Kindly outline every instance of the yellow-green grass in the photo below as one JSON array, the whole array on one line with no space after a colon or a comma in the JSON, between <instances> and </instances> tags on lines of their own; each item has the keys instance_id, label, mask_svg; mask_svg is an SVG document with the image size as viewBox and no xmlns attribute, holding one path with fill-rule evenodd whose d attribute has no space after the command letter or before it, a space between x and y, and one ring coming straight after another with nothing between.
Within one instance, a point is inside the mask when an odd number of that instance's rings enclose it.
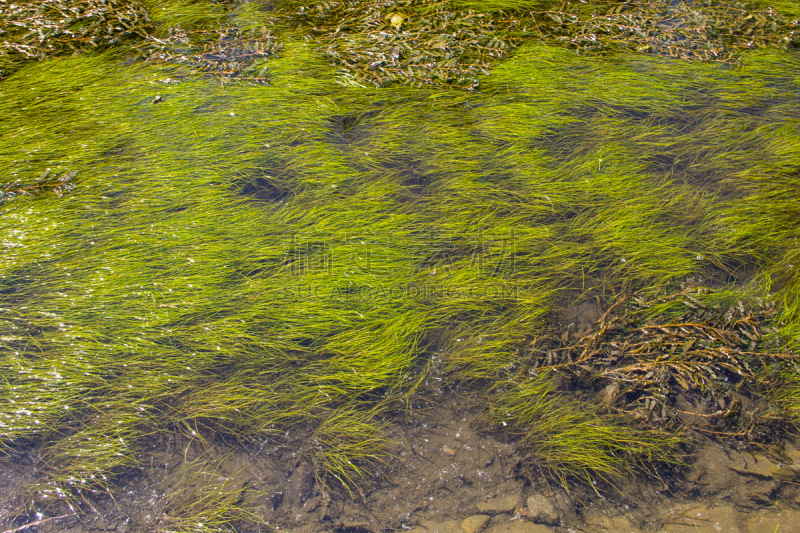
<instances>
[{"instance_id":1,"label":"yellow-green grass","mask_svg":"<svg viewBox=\"0 0 800 533\"><path fill-rule=\"evenodd\" d=\"M780 329L794 348L800 338L797 254L800 147L797 110L799 59L795 52L767 50L749 54L742 70L629 54L600 59L538 44L527 43L495 68L476 94L451 89L364 88L351 85L292 30L283 27L284 52L269 61L271 86L221 86L217 79L183 75L172 65L126 64L120 51L52 59L26 66L0 84L0 165L3 181L32 180L45 169L79 171L68 194L12 197L0 206L0 374L0 440L6 453L35 448L48 463L35 490L51 499L75 498L86 491L112 491L114 477L136 464L136 453L153 432L192 428L234 436L244 444L308 425L321 444L308 448L322 482L357 483L365 468L385 455L380 429L390 414L414 401L435 353L450 381L491 393L490 421L504 422L520 435L527 455L559 479L611 479L649 461L674 461L677 438L638 431L557 394L546 379L519 375L532 339L549 332L551 315L564 295L576 290L610 294L629 288L656 293L686 277L718 278L735 285L756 273L747 291L774 295L782 309ZM218 5L168 3L159 24L208 24ZM267 16L250 6L238 23Z\"/></svg>"}]
</instances>

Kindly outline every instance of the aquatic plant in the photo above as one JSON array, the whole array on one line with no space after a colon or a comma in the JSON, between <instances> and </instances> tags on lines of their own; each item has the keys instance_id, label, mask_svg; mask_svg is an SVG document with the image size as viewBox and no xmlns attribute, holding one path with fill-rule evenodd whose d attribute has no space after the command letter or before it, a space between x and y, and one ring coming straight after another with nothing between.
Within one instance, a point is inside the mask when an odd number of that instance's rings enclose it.
<instances>
[{"instance_id":1,"label":"aquatic plant","mask_svg":"<svg viewBox=\"0 0 800 533\"><path fill-rule=\"evenodd\" d=\"M743 4L647 1L575 3L569 2L507 1L477 2L458 0L379 0L302 2L285 0L278 3L284 16L318 42L320 52L345 71L354 83L383 86L398 82L414 86L447 85L473 90L479 87L479 75L488 75L493 65L505 58L520 44L532 41L573 48L582 53L598 54L624 50L659 54L681 59L740 64L742 51L756 48L796 46L800 41L800 21L789 19L773 8L761 9Z\"/></svg>"},{"instance_id":2,"label":"aquatic plant","mask_svg":"<svg viewBox=\"0 0 800 533\"><path fill-rule=\"evenodd\" d=\"M744 3L712 2L695 3L691 2L645 1L641 2L613 2L585 5L564 2L558 10L543 11L539 15L536 26L543 39L559 41L582 52L600 52L625 49L641 52L664 54L685 60L697 60L739 64L744 50L774 46L798 46L798 21L789 19L771 7L761 9Z\"/></svg>"},{"instance_id":3,"label":"aquatic plant","mask_svg":"<svg viewBox=\"0 0 800 533\"><path fill-rule=\"evenodd\" d=\"M10 74L20 62L32 59L40 60L48 57L73 53L77 51L103 49L127 40L144 37L152 31L153 26L142 4L134 0L82 0L77 3L64 0L23 0L0 3L0 19L3 23L0 33L0 79Z\"/></svg>"},{"instance_id":4,"label":"aquatic plant","mask_svg":"<svg viewBox=\"0 0 800 533\"><path fill-rule=\"evenodd\" d=\"M50 176L50 171L46 170L37 178L30 183L14 182L0 184L0 205L18 195L27 195L40 194L51 190L56 196L60 198L64 192L68 192L74 188L72 181L78 171L65 172L59 176Z\"/></svg>"},{"instance_id":5,"label":"aquatic plant","mask_svg":"<svg viewBox=\"0 0 800 533\"><path fill-rule=\"evenodd\" d=\"M314 449L313 456L317 482L325 498L330 498L331 480L335 480L352 495L355 489L365 499L358 484L363 482L367 472L387 460L387 443L379 424L373 423L377 410L367 411L360 409L354 409L343 406L333 412L319 424L311 438L311 445Z\"/></svg>"},{"instance_id":6,"label":"aquatic plant","mask_svg":"<svg viewBox=\"0 0 800 533\"><path fill-rule=\"evenodd\" d=\"M776 312L773 304L756 297L747 298L743 291L716 291L690 285L678 291L646 300L637 295L624 295L609 307L591 332L578 336L571 327L534 339L528 349L519 354L530 354L529 361L519 357L514 372L492 384L481 424L492 430L513 434L524 457L523 472L533 481L543 469L568 488L570 477L590 483L599 479L613 485L617 478L658 465L682 463L677 451L687 439L689 430L717 437L727 437L754 443L774 443L789 430L781 420L796 420L795 375L798 357L784 348L769 323ZM776 388L775 379L787 380ZM764 409L766 400L772 408Z\"/></svg>"},{"instance_id":7,"label":"aquatic plant","mask_svg":"<svg viewBox=\"0 0 800 533\"><path fill-rule=\"evenodd\" d=\"M252 512L253 499L260 495L246 482L237 485L235 472L228 472L223 468L227 457L211 460L203 455L183 465L162 482L163 501L158 501L152 515L155 528L166 533L198 532L207 531L239 531L243 525L257 524L274 531L264 520Z\"/></svg>"},{"instance_id":8,"label":"aquatic plant","mask_svg":"<svg viewBox=\"0 0 800 533\"><path fill-rule=\"evenodd\" d=\"M523 458L522 471L530 479L538 479L540 471L569 488L569 480L576 479L595 487L598 480L612 484L622 476L631 475L656 463L681 464L681 459L677 453L678 445L686 441L679 428L643 430L635 428L619 416L601 412L591 404L569 400L566 394L558 393L553 371L543 370L534 376L495 384L495 393L489 397L489 405L481 422L518 438Z\"/></svg>"},{"instance_id":9,"label":"aquatic plant","mask_svg":"<svg viewBox=\"0 0 800 533\"><path fill-rule=\"evenodd\" d=\"M487 394L487 422L520 438L530 473L539 465L558 481L610 479L654 461L675 462L680 433L654 430L619 413L599 412L573 391L560 390L553 369L535 374L557 311L590 294L609 308L619 295L635 293L650 304L687 278L774 303L775 315L757 325L796 348L800 337L800 301L796 270L798 134L797 55L777 48L745 52L742 69L622 51L603 59L544 43L524 42L480 77L480 92L430 85L373 87L333 64L295 28L252 6L178 1L147 5L170 54L186 44L186 58L199 54L202 44L191 37L222 31L220 20L235 24L241 38L269 35L274 48L264 59L271 85L230 85L175 63L126 61L134 47L27 63L0 84L2 191L29 191L3 203L0 218L0 442L6 455L34 449L47 461L33 490L47 512L111 492L155 434L179 431L209 440L221 435L246 447L297 430L318 438L303 450L328 494L339 481L355 494L360 477L389 456L381 430L391 413L417 404L432 381ZM649 304L622 333L641 336L648 320L678 311ZM68 194L50 194L51 180L32 185L49 168L52 177L75 171ZM720 359L694 359L700 377L725 367ZM653 364L653 356L631 350L619 366ZM777 401L788 413L797 407L789 386ZM674 328L658 337L678 346ZM753 371L753 386L774 384ZM696 323L694 337L717 325Z\"/></svg>"},{"instance_id":10,"label":"aquatic plant","mask_svg":"<svg viewBox=\"0 0 800 533\"><path fill-rule=\"evenodd\" d=\"M764 372L788 371L795 368L798 357L783 346L770 322L776 311L774 304L757 297L747 298L744 292L711 291L707 288L689 286L679 291L647 301L636 296L623 297L608 310L593 332L550 349L535 363L537 371L550 370L569 380L591 382L591 389L600 391L604 404L635 419L649 424L686 426L701 432L745 436L748 441L773 441L776 436L763 430L755 413L763 409L763 405L750 412L742 407L744 398L749 403L761 393L756 385ZM692 406L693 412L685 411L687 404Z\"/></svg>"}]
</instances>

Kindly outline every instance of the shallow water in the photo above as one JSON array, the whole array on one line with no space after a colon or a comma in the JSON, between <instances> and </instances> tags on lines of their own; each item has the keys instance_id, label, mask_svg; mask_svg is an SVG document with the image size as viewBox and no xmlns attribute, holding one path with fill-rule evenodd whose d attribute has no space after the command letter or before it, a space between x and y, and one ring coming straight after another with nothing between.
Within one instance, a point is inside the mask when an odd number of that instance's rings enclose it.
<instances>
[{"instance_id":1,"label":"shallow water","mask_svg":"<svg viewBox=\"0 0 800 533\"><path fill-rule=\"evenodd\" d=\"M528 41L480 78L480 90L361 86L344 75L296 31L277 26L283 51L267 60L270 85L224 83L208 75L189 75L176 64L135 63L112 52L53 58L28 65L0 83L0 167L6 170L0 182L32 183L48 168L55 175L76 170L73 190L18 192L0 205L0 363L4 380L0 431L10 459L2 519L15 527L72 512L66 502L123 530L190 529L194 512L237 507L240 492L259 517L287 528L299 521L307 531L423 527L436 531L477 513L489 493L518 500L510 509L486 511L490 527L502 532L535 491L558 500L558 476L524 481L519 434L484 432L490 384L524 388L541 339L574 322L579 331L592 328L624 291L658 294L685 281L713 287L731 298L772 297L780 311L776 324L789 347L799 338L797 229L800 156L800 57L795 50L767 49L746 53L742 68L644 54L588 55ZM741 460L702 438L696 471L724 462L709 482L669 467L669 480L639 479L668 501L653 511L621 509L647 501L626 484L623 496L599 496L579 483L552 528L660 531L671 508L686 510L700 497L730 511L730 531L756 531L742 510L790 514L796 505L796 480L732 470ZM190 460L218 461L236 449L225 469L233 496L204 507L183 490ZM245 515L233 510L208 527L223 527ZM763 514L769 529L794 519ZM271 12L255 10L246 15L270 25ZM569 395L598 404L590 388ZM399 442L394 459L383 449L392 438ZM720 438L729 451L744 443ZM112 509L108 493L127 503ZM32 482L34 500L19 491ZM753 485L734 495L726 486ZM495 450L489 465L482 446Z\"/></svg>"}]
</instances>

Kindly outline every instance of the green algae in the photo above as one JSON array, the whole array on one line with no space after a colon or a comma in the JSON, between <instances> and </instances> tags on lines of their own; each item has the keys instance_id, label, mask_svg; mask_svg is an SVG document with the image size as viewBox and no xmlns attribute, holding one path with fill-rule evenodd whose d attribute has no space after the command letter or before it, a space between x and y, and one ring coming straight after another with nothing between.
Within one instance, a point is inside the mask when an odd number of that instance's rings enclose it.
<instances>
[{"instance_id":1,"label":"green algae","mask_svg":"<svg viewBox=\"0 0 800 533\"><path fill-rule=\"evenodd\" d=\"M552 333L551 315L578 292L606 298L630 289L654 296L686 278L705 279L737 291L749 279L749 290L777 300L779 330L795 350L800 338L800 303L797 277L798 57L794 51L749 52L741 70L628 52L600 59L539 43L527 43L496 65L474 94L442 87L359 87L289 28L274 26L284 51L268 59L271 86L229 86L168 64L128 64L117 52L54 58L25 66L0 84L0 108L4 117L0 148L3 182L29 183L48 169L57 174L78 169L73 189L61 195L19 195L1 206L0 316L0 434L6 454L34 448L45 458L44 474L34 488L40 501L77 501L91 493L114 492L114 478L137 464L136 454L152 434L170 429L234 437L244 444L280 439L288 428L311 428L318 443L305 451L317 467L321 487L338 481L353 491L362 475L387 457L380 429L394 413L413 406L435 366L450 384L488 392L487 422L520 437L530 473L541 467L557 479L610 480L653 461L675 462L679 435L658 435L567 398L547 376L534 379L519 372L536 353L536 340ZM227 12L218 4L175 2L150 15L161 27L215 24ZM252 6L236 11L241 28L268 15ZM796 413L797 393L789 383L776 402Z\"/></svg>"}]
</instances>

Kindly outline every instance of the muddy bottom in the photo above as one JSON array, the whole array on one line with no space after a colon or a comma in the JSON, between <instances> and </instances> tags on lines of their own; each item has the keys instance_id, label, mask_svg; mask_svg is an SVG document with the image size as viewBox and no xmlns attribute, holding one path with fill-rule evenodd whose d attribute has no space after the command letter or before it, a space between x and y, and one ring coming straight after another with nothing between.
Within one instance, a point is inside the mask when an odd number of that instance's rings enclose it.
<instances>
[{"instance_id":1,"label":"muddy bottom","mask_svg":"<svg viewBox=\"0 0 800 533\"><path fill-rule=\"evenodd\" d=\"M467 399L445 396L390 428L396 458L350 494L340 488L321 491L302 446L272 445L269 441L249 452L221 442L211 443L179 434L152 441L150 449L139 457L142 468L125 474L113 499L99 496L80 518L71 516L53 519L51 509L41 515L20 513L23 486L35 480L36 463L30 456L3 463L0 475L0 501L4 531L39 522L19 531L66 532L101 531L135 532L172 530L192 492L204 483L217 483L221 490L241 494L241 500L255 506L255 513L270 525L242 525L237 531L285 531L356 533L399 531L454 533L475 532L561 533L574 532L764 533L800 531L800 494L794 467L708 440L699 442L690 466L668 477L634 480L598 495L588 488L576 488L569 494L543 479L529 484L514 470L519 460L512 444L496 440L471 429L478 411ZM786 453L800 466L800 451L787 444Z\"/></svg>"}]
</instances>

